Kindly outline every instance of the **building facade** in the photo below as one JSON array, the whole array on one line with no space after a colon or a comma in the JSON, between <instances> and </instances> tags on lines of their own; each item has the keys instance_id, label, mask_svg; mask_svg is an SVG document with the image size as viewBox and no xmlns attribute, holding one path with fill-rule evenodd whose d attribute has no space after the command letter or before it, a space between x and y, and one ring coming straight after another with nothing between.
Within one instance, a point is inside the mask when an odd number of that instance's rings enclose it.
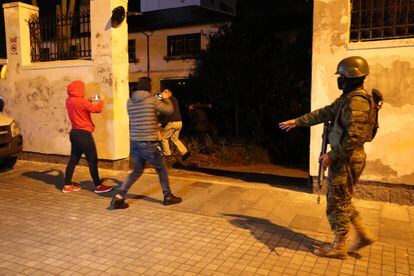
<instances>
[{"instance_id":1,"label":"building facade","mask_svg":"<svg viewBox=\"0 0 414 276\"><path fill-rule=\"evenodd\" d=\"M340 92L337 87L335 73L338 62L342 59L349 56L361 56L368 60L370 67L370 73L366 80L366 89L370 90L375 88L381 91L385 98L383 107L379 113L379 127L377 135L374 141L366 144L367 160L366 168L360 180L384 183L414 185L414 144L411 139L414 135L414 6L413 1L333 0L314 0L314 7L312 85L311 105L313 110L330 103L339 96ZM315 177L318 173L318 158L320 150L322 126L318 126L311 129L310 174Z\"/></svg>"},{"instance_id":2,"label":"building facade","mask_svg":"<svg viewBox=\"0 0 414 276\"><path fill-rule=\"evenodd\" d=\"M197 58L201 51L207 47L210 36L214 35L222 25L230 22L231 16L223 13L196 6L176 8L148 12L144 12L142 16L136 17L129 21L129 39L128 43L129 57L129 78L131 91L135 90L135 85L138 78L145 76L149 76L152 80L153 86L153 92L157 92L165 85L171 86L181 91L185 91L186 81L193 71Z\"/></svg>"}]
</instances>

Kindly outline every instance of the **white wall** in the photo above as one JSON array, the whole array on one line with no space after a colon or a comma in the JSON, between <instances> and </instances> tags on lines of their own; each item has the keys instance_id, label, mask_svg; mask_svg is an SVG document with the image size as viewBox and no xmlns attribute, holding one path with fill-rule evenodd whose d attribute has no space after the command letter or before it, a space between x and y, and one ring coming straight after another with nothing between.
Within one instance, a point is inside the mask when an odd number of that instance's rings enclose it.
<instances>
[{"instance_id":1,"label":"white wall","mask_svg":"<svg viewBox=\"0 0 414 276\"><path fill-rule=\"evenodd\" d=\"M195 59L179 60L173 60L167 61L163 58L167 55L167 37L170 35L179 35L195 33L201 33L201 48L206 49L209 40L208 37L217 31L217 27L213 25L203 25L199 26L195 26L179 28L154 31L150 37L150 76L153 81L153 87L154 91L159 90L160 81L164 79L179 78L187 78L189 73L191 73L195 64ZM130 82L136 81L140 76L146 76L147 72L147 47L146 36L141 33L129 33L129 39L136 39L136 55L139 62L135 64L131 63L129 67L130 72L129 76Z\"/></svg>"}]
</instances>

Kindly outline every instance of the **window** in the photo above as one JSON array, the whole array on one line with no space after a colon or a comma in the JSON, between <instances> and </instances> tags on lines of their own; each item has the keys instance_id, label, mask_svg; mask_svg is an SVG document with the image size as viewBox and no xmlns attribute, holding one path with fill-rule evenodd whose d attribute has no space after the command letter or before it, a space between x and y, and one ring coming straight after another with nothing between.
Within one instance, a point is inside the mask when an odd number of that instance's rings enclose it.
<instances>
[{"instance_id":1,"label":"window","mask_svg":"<svg viewBox=\"0 0 414 276\"><path fill-rule=\"evenodd\" d=\"M136 40L134 39L130 40L128 40L128 51L129 63L135 63L137 62L136 55Z\"/></svg>"},{"instance_id":2,"label":"window","mask_svg":"<svg viewBox=\"0 0 414 276\"><path fill-rule=\"evenodd\" d=\"M391 39L414 38L414 1L406 0L351 0L351 20L350 41L354 42Z\"/></svg>"},{"instance_id":3,"label":"window","mask_svg":"<svg viewBox=\"0 0 414 276\"><path fill-rule=\"evenodd\" d=\"M200 53L201 49L201 33L194 33L196 34L191 34L171 36L167 36L167 59L177 59L194 58Z\"/></svg>"}]
</instances>

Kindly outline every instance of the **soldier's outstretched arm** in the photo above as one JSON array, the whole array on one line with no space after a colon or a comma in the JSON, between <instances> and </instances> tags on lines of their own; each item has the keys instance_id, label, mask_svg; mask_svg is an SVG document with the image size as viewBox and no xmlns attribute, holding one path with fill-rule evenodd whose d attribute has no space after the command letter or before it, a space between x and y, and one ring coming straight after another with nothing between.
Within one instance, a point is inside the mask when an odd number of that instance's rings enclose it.
<instances>
[{"instance_id":1,"label":"soldier's outstretched arm","mask_svg":"<svg viewBox=\"0 0 414 276\"><path fill-rule=\"evenodd\" d=\"M339 98L338 98L330 105L328 105L324 107L311 112L304 115L295 119L296 126L303 127L311 126L322 123L327 122L334 120L336 112L338 111L339 107Z\"/></svg>"},{"instance_id":2,"label":"soldier's outstretched arm","mask_svg":"<svg viewBox=\"0 0 414 276\"><path fill-rule=\"evenodd\" d=\"M363 145L365 141L370 130L369 120L370 104L367 99L359 96L353 96L349 101L348 108L344 109L344 114L342 115L344 119L343 126L346 130L340 144L334 148L328 153L331 160L334 161L344 159L349 156L356 147Z\"/></svg>"}]
</instances>

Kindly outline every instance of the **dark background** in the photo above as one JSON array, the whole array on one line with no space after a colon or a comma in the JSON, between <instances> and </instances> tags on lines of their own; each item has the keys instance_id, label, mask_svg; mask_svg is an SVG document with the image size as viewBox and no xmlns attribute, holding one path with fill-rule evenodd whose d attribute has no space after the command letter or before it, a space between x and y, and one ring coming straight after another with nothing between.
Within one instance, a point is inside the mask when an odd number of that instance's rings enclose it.
<instances>
[{"instance_id":1,"label":"dark background","mask_svg":"<svg viewBox=\"0 0 414 276\"><path fill-rule=\"evenodd\" d=\"M312 4L306 1L294 0L278 4L273 1L257 1L239 0L237 13L231 26L223 27L219 33L213 36L207 50L203 51L191 83L198 101L212 104L210 115L211 119L217 127L219 136L238 143L258 145L267 149L273 162L281 164L289 164L307 167L309 150L309 129L297 129L288 133L282 133L277 126L278 122L296 117L309 111L310 106L312 27Z\"/></svg>"}]
</instances>

